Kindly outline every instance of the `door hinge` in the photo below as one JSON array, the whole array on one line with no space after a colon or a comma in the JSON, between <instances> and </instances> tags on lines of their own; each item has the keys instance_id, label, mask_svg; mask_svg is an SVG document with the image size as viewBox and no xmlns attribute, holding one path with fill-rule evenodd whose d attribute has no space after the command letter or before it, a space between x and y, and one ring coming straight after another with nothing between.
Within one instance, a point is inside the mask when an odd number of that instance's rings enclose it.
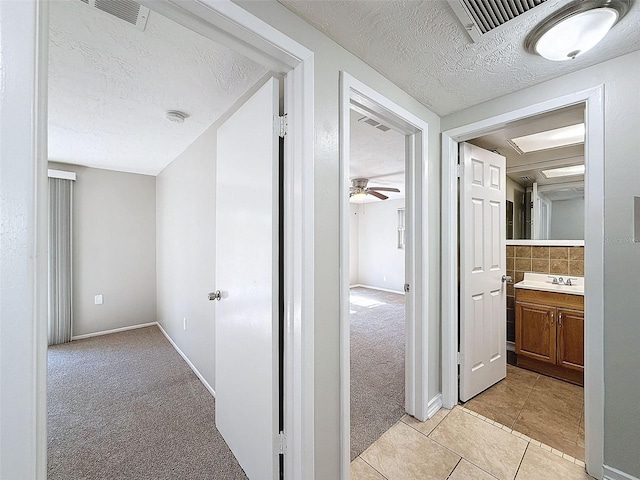
<instances>
[{"instance_id":1,"label":"door hinge","mask_svg":"<svg viewBox=\"0 0 640 480\"><path fill-rule=\"evenodd\" d=\"M463 354L459 352L457 354L457 361L458 365L464 365L464 354Z\"/></svg>"},{"instance_id":2,"label":"door hinge","mask_svg":"<svg viewBox=\"0 0 640 480\"><path fill-rule=\"evenodd\" d=\"M278 436L279 438L279 454L283 456L286 452L286 438L284 434L285 433L281 431Z\"/></svg>"},{"instance_id":3,"label":"door hinge","mask_svg":"<svg viewBox=\"0 0 640 480\"><path fill-rule=\"evenodd\" d=\"M288 129L288 125L287 114L286 114L282 116L275 117L275 129L276 135L282 138L284 138L287 133Z\"/></svg>"},{"instance_id":4,"label":"door hinge","mask_svg":"<svg viewBox=\"0 0 640 480\"><path fill-rule=\"evenodd\" d=\"M407 282L405 285L404 283L404 292L409 292L410 290L410 286Z\"/></svg>"},{"instance_id":5,"label":"door hinge","mask_svg":"<svg viewBox=\"0 0 640 480\"><path fill-rule=\"evenodd\" d=\"M456 167L456 173L458 178L461 178L463 174L463 166L460 164L459 163Z\"/></svg>"}]
</instances>

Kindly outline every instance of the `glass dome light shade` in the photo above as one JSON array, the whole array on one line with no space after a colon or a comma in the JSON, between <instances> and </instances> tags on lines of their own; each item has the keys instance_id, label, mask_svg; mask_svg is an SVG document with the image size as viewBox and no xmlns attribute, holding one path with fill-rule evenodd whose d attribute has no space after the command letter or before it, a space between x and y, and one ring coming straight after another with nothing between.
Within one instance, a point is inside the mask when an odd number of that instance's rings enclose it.
<instances>
[{"instance_id":1,"label":"glass dome light shade","mask_svg":"<svg viewBox=\"0 0 640 480\"><path fill-rule=\"evenodd\" d=\"M604 7L585 11L569 17L555 25L542 35L535 45L536 52L545 58L554 61L562 61L572 59L588 51L601 41L618 19L618 12L611 8Z\"/></svg>"},{"instance_id":2,"label":"glass dome light shade","mask_svg":"<svg viewBox=\"0 0 640 480\"><path fill-rule=\"evenodd\" d=\"M353 203L363 203L367 196L365 193L357 193L355 194L350 196L350 202Z\"/></svg>"}]
</instances>

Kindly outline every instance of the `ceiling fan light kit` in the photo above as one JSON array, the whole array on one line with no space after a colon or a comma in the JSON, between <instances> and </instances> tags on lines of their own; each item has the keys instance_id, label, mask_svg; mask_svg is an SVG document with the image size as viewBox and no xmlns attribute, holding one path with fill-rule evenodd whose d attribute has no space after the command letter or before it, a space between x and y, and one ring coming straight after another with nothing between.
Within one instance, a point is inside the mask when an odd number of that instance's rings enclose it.
<instances>
[{"instance_id":1,"label":"ceiling fan light kit","mask_svg":"<svg viewBox=\"0 0 640 480\"><path fill-rule=\"evenodd\" d=\"M389 197L379 192L383 191L399 193L401 191L397 188L385 187L367 187L369 180L365 178L355 178L351 180L351 185L349 191L350 200L357 202L363 202L367 195L371 195L376 197L381 200L387 200Z\"/></svg>"},{"instance_id":2,"label":"ceiling fan light kit","mask_svg":"<svg viewBox=\"0 0 640 480\"><path fill-rule=\"evenodd\" d=\"M630 4L630 0L578 0L568 4L537 25L528 35L525 40L525 48L532 53L540 55L548 60L557 61L563 61L573 59L585 53L597 45L606 35L609 31L628 11Z\"/></svg>"}]
</instances>

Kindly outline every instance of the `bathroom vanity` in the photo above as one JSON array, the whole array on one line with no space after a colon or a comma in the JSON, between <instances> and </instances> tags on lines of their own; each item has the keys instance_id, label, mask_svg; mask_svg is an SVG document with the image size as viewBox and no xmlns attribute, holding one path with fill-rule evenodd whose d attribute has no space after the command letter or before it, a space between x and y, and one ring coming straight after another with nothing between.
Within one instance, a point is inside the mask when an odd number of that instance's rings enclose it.
<instances>
[{"instance_id":1,"label":"bathroom vanity","mask_svg":"<svg viewBox=\"0 0 640 480\"><path fill-rule=\"evenodd\" d=\"M532 273L525 273L523 280L515 285L515 329L517 362L518 366L580 385L584 384L584 278Z\"/></svg>"}]
</instances>

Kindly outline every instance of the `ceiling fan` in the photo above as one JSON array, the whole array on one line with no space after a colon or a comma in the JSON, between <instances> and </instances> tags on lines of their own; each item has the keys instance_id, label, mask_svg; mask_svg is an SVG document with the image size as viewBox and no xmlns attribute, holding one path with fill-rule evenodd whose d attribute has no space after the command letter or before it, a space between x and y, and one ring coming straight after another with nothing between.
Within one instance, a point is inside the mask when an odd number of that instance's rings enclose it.
<instances>
[{"instance_id":1,"label":"ceiling fan","mask_svg":"<svg viewBox=\"0 0 640 480\"><path fill-rule=\"evenodd\" d=\"M356 195L372 195L382 200L388 199L390 197L378 192L382 191L395 192L399 193L401 191L397 188L383 187L367 187L369 179L364 178L353 178L351 182L349 193L350 198Z\"/></svg>"}]
</instances>

